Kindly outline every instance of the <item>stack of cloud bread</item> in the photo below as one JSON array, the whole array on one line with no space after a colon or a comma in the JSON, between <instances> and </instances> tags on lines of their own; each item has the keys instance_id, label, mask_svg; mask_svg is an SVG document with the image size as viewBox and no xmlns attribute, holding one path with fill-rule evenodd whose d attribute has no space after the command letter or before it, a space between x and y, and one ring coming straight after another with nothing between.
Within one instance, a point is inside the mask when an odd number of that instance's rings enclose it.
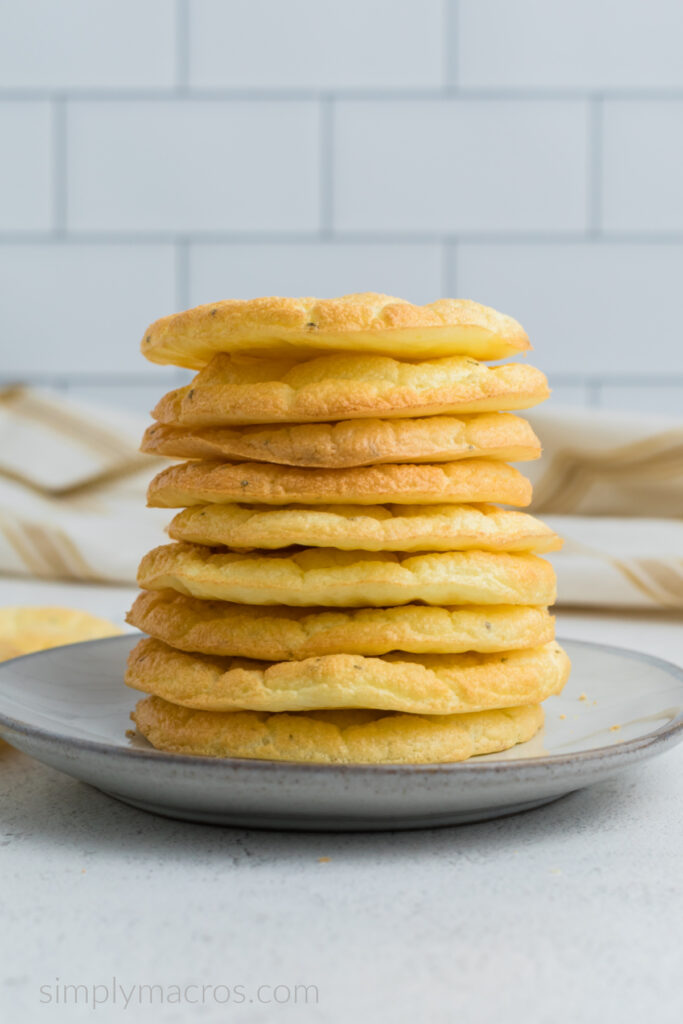
<instances>
[{"instance_id":1,"label":"stack of cloud bread","mask_svg":"<svg viewBox=\"0 0 683 1024\"><path fill-rule=\"evenodd\" d=\"M146 331L141 350L150 360L199 370L193 382L162 397L143 440L143 451L188 461L165 468L149 485L149 506L181 509L168 528L173 542L147 553L139 568L140 593L127 620L147 634L130 655L125 682L146 694L132 716L140 733L159 749L185 754L331 763L420 763L457 761L527 742L543 724L542 700L561 691L569 672L569 659L554 640L554 621L546 609L556 596L553 568L536 553L557 549L561 542L547 526L523 512L498 507L528 505L531 485L511 463L537 458L541 447L528 422L508 411L528 408L548 397L543 373L522 364L486 365L529 348L527 336L516 321L470 301L443 300L422 307L370 292L331 300L273 298L217 302L159 320Z\"/></svg>"}]
</instances>

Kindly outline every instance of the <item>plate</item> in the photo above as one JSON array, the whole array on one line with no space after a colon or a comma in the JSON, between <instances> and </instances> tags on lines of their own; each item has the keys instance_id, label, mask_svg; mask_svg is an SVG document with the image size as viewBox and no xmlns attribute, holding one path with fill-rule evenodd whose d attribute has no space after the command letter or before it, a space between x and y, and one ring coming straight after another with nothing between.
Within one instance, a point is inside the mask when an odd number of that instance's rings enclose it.
<instances>
[{"instance_id":1,"label":"plate","mask_svg":"<svg viewBox=\"0 0 683 1024\"><path fill-rule=\"evenodd\" d=\"M13 745L45 763L134 806L163 815L214 824L297 830L367 830L430 827L482 820L533 808L611 776L663 751L683 738L683 670L662 660L624 649L577 641L561 641L572 659L574 671L562 695L545 701L546 725L532 741L508 751L450 765L321 765L169 755L155 750L141 737L129 738L129 714L138 696L123 685L125 659L139 636L133 635L75 644L22 657L0 664L0 734Z\"/></svg>"}]
</instances>

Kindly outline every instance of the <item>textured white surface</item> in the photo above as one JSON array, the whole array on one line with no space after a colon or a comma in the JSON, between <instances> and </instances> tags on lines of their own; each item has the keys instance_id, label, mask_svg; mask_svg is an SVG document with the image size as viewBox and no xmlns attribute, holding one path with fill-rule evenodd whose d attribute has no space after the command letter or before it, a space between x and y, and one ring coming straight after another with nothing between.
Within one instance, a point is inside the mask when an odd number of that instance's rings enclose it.
<instances>
[{"instance_id":1,"label":"textured white surface","mask_svg":"<svg viewBox=\"0 0 683 1024\"><path fill-rule=\"evenodd\" d=\"M0 861L4 908L0 945L6 1020L72 1022L87 1011L55 1003L55 984L110 985L113 975L126 990L138 985L244 985L246 1002L218 1006L209 990L206 1005L159 1005L137 1004L100 1005L96 1020L244 1022L296 1021L347 1022L475 1021L479 1024L545 1024L549 1021L636 1022L655 1010L660 1024L678 1024L683 1008L679 978L683 923L680 864L683 835L683 746L619 779L576 793L546 808L490 823L410 833L343 835L269 833L193 825L161 819L128 808L7 748L0 755L3 813ZM682 662L680 623L670 616L560 615L560 633L638 648ZM118 618L133 592L125 588L73 587L1 580L0 602L67 602ZM257 986L317 985L318 1005L258 1004Z\"/></svg>"}]
</instances>

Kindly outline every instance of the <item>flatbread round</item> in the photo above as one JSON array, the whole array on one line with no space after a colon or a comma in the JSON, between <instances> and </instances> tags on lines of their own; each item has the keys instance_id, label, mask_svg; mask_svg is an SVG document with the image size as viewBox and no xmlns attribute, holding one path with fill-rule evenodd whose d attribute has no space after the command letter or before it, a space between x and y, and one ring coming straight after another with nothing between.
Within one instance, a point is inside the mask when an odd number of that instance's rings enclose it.
<instances>
[{"instance_id":1,"label":"flatbread round","mask_svg":"<svg viewBox=\"0 0 683 1024\"><path fill-rule=\"evenodd\" d=\"M160 472L149 485L147 496L149 506L174 508L213 503L222 504L240 502L271 505L319 505L342 504L346 505L475 503L496 502L518 506L530 504L532 491L531 484L517 469L505 463L491 460L473 459L447 463L368 466L349 469L312 469L255 463L227 463L215 461L193 461L168 467Z\"/></svg>"},{"instance_id":2,"label":"flatbread round","mask_svg":"<svg viewBox=\"0 0 683 1024\"><path fill-rule=\"evenodd\" d=\"M172 589L190 596L260 605L281 604L294 606L383 607L420 601L432 605L479 604L551 605L555 598L555 573L549 562L530 554L474 551L406 555L387 552L372 553L313 548L281 552L217 553L205 547L179 543L158 547L142 558L137 577L142 588L155 590Z\"/></svg>"},{"instance_id":3,"label":"flatbread round","mask_svg":"<svg viewBox=\"0 0 683 1024\"><path fill-rule=\"evenodd\" d=\"M554 639L554 620L546 608L530 606L487 606L436 607L416 604L385 608L335 609L245 605L190 597L172 590L140 592L126 618L131 625L179 650L224 656L276 661L299 660L334 654L382 655L394 651L429 653L499 652L538 646Z\"/></svg>"},{"instance_id":4,"label":"flatbread round","mask_svg":"<svg viewBox=\"0 0 683 1024\"><path fill-rule=\"evenodd\" d=\"M255 712L221 713L184 708L152 696L140 701L131 717L140 733L156 748L178 754L227 758L241 758L326 764L397 764L446 763L462 761L474 756L504 750L531 739L543 725L543 709L537 705L451 716L422 716L357 710L286 714Z\"/></svg>"},{"instance_id":5,"label":"flatbread round","mask_svg":"<svg viewBox=\"0 0 683 1024\"><path fill-rule=\"evenodd\" d=\"M142 354L152 362L196 368L203 366L218 352L247 352L270 357L286 354L297 358L323 351L339 350L398 355L404 358L426 358L462 354L482 359L500 359L530 348L526 333L516 321L489 308L468 300L443 299L425 306L417 306L395 297L374 293L356 293L332 299L269 297L249 300L226 300L193 308L158 320L147 329L141 343Z\"/></svg>"},{"instance_id":6,"label":"flatbread round","mask_svg":"<svg viewBox=\"0 0 683 1024\"><path fill-rule=\"evenodd\" d=\"M484 413L467 417L436 416L411 419L363 419L326 423L191 428L154 423L147 428L142 443L142 452L174 458L265 462L313 468L347 468L388 463L446 462L467 458L492 458L514 462L532 460L541 456L541 446L528 421L512 414L500 413Z\"/></svg>"},{"instance_id":7,"label":"flatbread round","mask_svg":"<svg viewBox=\"0 0 683 1024\"><path fill-rule=\"evenodd\" d=\"M471 358L460 356L420 362L404 362L385 356L339 354L302 362L263 359L241 356L218 355L186 386L167 393L151 413L158 422L175 426L198 427L274 423L296 423L378 417L385 418L477 413L529 408L545 400L550 394L545 376L535 367L513 363L490 367Z\"/></svg>"},{"instance_id":8,"label":"flatbread round","mask_svg":"<svg viewBox=\"0 0 683 1024\"><path fill-rule=\"evenodd\" d=\"M59 606L9 606L0 608L0 661L53 647L116 635L122 632L120 628L107 620L93 615L88 612Z\"/></svg>"},{"instance_id":9,"label":"flatbread round","mask_svg":"<svg viewBox=\"0 0 683 1024\"><path fill-rule=\"evenodd\" d=\"M211 504L190 507L177 514L168 528L172 539L217 547L275 549L295 545L371 551L441 551L475 549L499 551L552 551L561 548L561 540L548 526L526 513L503 509L490 505L425 505L253 506L234 504Z\"/></svg>"},{"instance_id":10,"label":"flatbread round","mask_svg":"<svg viewBox=\"0 0 683 1024\"><path fill-rule=\"evenodd\" d=\"M154 639L144 638L129 655L125 684L178 705L203 710L230 712L241 710L280 712L343 709L389 710L415 714L450 715L537 703L560 692L569 677L570 663L568 657L555 641L531 649L492 654L394 654L371 658L348 654L331 655L303 660L272 663L185 653Z\"/></svg>"}]
</instances>

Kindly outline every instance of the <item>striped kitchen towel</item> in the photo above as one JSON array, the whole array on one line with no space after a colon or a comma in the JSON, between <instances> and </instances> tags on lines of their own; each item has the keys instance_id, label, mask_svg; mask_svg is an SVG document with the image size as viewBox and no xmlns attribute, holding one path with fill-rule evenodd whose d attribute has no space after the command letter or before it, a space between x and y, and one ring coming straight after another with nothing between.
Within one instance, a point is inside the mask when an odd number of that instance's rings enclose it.
<instances>
[{"instance_id":1,"label":"striped kitchen towel","mask_svg":"<svg viewBox=\"0 0 683 1024\"><path fill-rule=\"evenodd\" d=\"M600 410L538 409L528 415L544 446L543 459L520 467L534 482L533 512L538 514L565 539L562 551L550 557L558 573L558 604L598 606L683 609L683 419L635 415Z\"/></svg>"},{"instance_id":2,"label":"striped kitchen towel","mask_svg":"<svg viewBox=\"0 0 683 1024\"><path fill-rule=\"evenodd\" d=\"M539 410L528 415L545 447L542 460L519 467L535 483L532 511L539 514L565 538L564 550L549 556L558 571L558 604L610 607L683 609L683 421L588 410ZM83 405L53 393L16 388L0 392L0 572L42 577L132 583L142 554L168 539L163 531L171 516L168 510L145 509L146 483L166 461L139 454L138 447L146 419L121 411Z\"/></svg>"},{"instance_id":3,"label":"striped kitchen towel","mask_svg":"<svg viewBox=\"0 0 683 1024\"><path fill-rule=\"evenodd\" d=\"M162 463L137 451L145 423L144 418L122 412L79 404L56 393L16 387L0 391L0 572L48 578L129 583L134 580L138 561L148 549L167 540L163 530L169 514L145 508L146 484Z\"/></svg>"}]
</instances>

